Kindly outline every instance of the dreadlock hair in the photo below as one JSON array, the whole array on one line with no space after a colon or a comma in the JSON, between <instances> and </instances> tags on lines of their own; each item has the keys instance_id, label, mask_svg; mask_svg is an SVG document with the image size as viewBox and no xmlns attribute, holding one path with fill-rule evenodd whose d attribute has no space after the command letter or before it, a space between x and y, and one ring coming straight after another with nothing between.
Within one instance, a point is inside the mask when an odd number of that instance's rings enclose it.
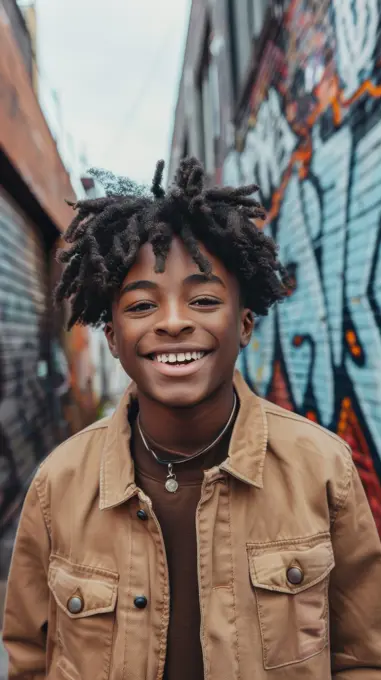
<instances>
[{"instance_id":1,"label":"dreadlock hair","mask_svg":"<svg viewBox=\"0 0 381 680\"><path fill-rule=\"evenodd\" d=\"M156 260L155 272L163 272L173 237L178 236L201 271L207 275L211 275L211 264L199 249L199 243L221 260L227 269L238 278L243 303L257 315L266 315L271 306L285 297L288 291L288 279L286 271L277 259L277 247L272 239L263 233L252 220L265 218L264 208L251 196L259 190L257 186L206 188L203 166L194 158L187 158L181 162L173 184L167 194L162 186L164 162L158 161L151 189L152 195L145 195L141 192L116 194L96 199L81 200L71 205L77 212L64 237L70 248L59 253L59 260L67 265L54 294L57 304L69 299L72 304L69 330L76 323L97 327L111 321L112 301L137 256L139 250L146 242L151 244Z\"/></svg>"}]
</instances>

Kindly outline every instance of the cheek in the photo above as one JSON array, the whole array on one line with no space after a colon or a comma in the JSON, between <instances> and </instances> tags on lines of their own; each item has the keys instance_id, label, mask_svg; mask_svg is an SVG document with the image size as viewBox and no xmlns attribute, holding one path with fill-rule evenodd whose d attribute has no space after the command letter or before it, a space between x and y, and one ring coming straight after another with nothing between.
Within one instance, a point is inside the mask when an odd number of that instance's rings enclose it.
<instances>
[{"instance_id":1,"label":"cheek","mask_svg":"<svg viewBox=\"0 0 381 680\"><path fill-rule=\"evenodd\" d=\"M120 357L130 355L133 351L136 344L136 340L134 330L132 325L127 323L119 323L114 324L115 336L115 344L118 351Z\"/></svg>"},{"instance_id":2,"label":"cheek","mask_svg":"<svg viewBox=\"0 0 381 680\"><path fill-rule=\"evenodd\" d=\"M219 339L220 344L233 351L240 345L241 322L241 317L239 312L233 308L226 308L220 317L213 320L212 323L214 327L214 333ZM212 333L212 325L210 327Z\"/></svg>"},{"instance_id":3,"label":"cheek","mask_svg":"<svg viewBox=\"0 0 381 680\"><path fill-rule=\"evenodd\" d=\"M148 318L134 319L126 318L121 320L115 327L116 333L116 345L120 361L127 372L131 371L139 370L140 362L139 356L142 350L142 340L146 340L151 331L152 322Z\"/></svg>"}]
</instances>

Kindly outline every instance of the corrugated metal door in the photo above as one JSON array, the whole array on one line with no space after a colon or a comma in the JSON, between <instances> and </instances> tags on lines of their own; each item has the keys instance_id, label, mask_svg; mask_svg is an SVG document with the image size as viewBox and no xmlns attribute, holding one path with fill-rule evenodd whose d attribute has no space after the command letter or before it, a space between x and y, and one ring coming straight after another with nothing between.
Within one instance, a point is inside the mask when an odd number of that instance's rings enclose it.
<instances>
[{"instance_id":1,"label":"corrugated metal door","mask_svg":"<svg viewBox=\"0 0 381 680\"><path fill-rule=\"evenodd\" d=\"M48 283L47 260L43 242L36 227L0 186L0 453L0 533L12 505L25 487L39 460L49 452L54 444L54 416L48 388L48 349L49 345L48 330Z\"/></svg>"}]
</instances>

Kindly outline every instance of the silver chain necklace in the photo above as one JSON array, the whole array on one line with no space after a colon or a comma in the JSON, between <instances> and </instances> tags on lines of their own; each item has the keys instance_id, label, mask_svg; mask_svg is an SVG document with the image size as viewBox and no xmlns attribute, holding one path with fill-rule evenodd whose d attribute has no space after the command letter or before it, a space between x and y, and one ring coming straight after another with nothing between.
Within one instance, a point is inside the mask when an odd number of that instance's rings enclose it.
<instances>
[{"instance_id":1,"label":"silver chain necklace","mask_svg":"<svg viewBox=\"0 0 381 680\"><path fill-rule=\"evenodd\" d=\"M148 444L140 424L140 414L138 415L137 424L140 436L147 451L152 454L152 455L159 464L168 466L168 471L167 478L165 484L165 489L170 493L176 493L178 489L179 484L173 471L173 465L185 463L194 459L204 454L214 447L222 438L230 426L234 417L237 403L237 398L234 392L234 401L232 411L227 422L222 430L213 442L190 456L182 458L181 460L175 460L169 461L160 459Z\"/></svg>"}]
</instances>

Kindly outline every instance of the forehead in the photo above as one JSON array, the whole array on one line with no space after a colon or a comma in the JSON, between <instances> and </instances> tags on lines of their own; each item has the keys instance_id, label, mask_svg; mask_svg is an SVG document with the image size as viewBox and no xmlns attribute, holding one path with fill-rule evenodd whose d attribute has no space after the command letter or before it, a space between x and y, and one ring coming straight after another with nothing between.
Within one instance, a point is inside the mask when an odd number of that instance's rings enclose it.
<instances>
[{"instance_id":1,"label":"forehead","mask_svg":"<svg viewBox=\"0 0 381 680\"><path fill-rule=\"evenodd\" d=\"M179 284L189 275L200 272L198 265L194 262L186 247L178 237L174 237L172 241L170 249L165 262L165 269L163 273L155 273L155 269L156 259L153 250L152 245L148 243L143 245L140 249L135 262L129 271L125 279L124 283L139 279L149 280L153 281L159 285L169 282L174 282ZM206 250L202 243L198 243L199 249L208 259L212 267L213 274L221 278L226 286L230 285L235 287L237 284L234 276L229 273L222 261Z\"/></svg>"}]
</instances>

